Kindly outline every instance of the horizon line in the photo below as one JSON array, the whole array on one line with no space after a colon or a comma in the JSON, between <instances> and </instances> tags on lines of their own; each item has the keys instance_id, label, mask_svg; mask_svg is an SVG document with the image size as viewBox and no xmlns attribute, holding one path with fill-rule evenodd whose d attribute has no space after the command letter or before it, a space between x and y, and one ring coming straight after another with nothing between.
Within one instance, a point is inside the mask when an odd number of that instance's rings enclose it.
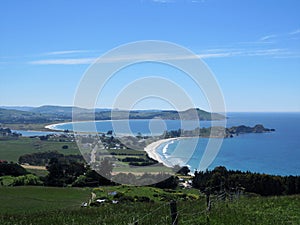
<instances>
[{"instance_id":1,"label":"horizon line","mask_svg":"<svg viewBox=\"0 0 300 225\"><path fill-rule=\"evenodd\" d=\"M94 108L82 108L83 109L99 109L118 110L126 110L131 111L138 110L142 111L151 110L163 111L164 110L178 111L178 110L170 108L165 108L161 109L157 108L150 108L144 109L146 108L136 109L124 109L107 107L103 106L104 107L98 106ZM281 110L271 111L254 111L248 110L250 111L240 110L229 110L224 113L300 113L300 109L299 111L285 111ZM72 105L49 105L45 104L47 105L40 105L36 106L30 105L1 105L0 108L6 107L10 107L10 108L14 107L19 108L24 107L37 108L45 106L60 107L76 107L81 108L81 107L76 106ZM208 112L212 112L210 110L204 109L200 107L195 107L192 109L198 109L203 110ZM179 111L185 111L193 108L188 108L190 109L185 109ZM221 113L219 112L213 112L216 113Z\"/></svg>"}]
</instances>

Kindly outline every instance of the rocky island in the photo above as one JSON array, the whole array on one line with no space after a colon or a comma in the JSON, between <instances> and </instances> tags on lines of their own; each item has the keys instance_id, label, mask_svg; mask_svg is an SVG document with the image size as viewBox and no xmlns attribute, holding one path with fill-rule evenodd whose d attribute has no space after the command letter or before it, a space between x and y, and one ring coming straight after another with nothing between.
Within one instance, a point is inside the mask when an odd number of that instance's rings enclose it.
<instances>
[{"instance_id":1,"label":"rocky island","mask_svg":"<svg viewBox=\"0 0 300 225\"><path fill-rule=\"evenodd\" d=\"M208 137L217 138L231 138L240 134L253 133L260 133L273 132L276 130L274 129L265 128L262 124L258 124L256 125L252 127L243 125L235 126L229 128L219 127L197 128L193 130L183 130L181 129L173 131L167 131L163 134L163 138L188 137L199 137L210 138Z\"/></svg>"}]
</instances>

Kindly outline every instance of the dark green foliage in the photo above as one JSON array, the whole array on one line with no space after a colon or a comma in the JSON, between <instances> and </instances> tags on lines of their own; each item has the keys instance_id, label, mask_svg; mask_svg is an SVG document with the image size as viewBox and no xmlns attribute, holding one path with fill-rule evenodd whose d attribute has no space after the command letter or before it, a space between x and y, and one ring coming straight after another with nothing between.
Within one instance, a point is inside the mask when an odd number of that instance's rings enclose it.
<instances>
[{"instance_id":1,"label":"dark green foliage","mask_svg":"<svg viewBox=\"0 0 300 225\"><path fill-rule=\"evenodd\" d=\"M39 139L42 141L44 141L49 139L49 135L45 135L43 136L39 136Z\"/></svg>"},{"instance_id":2,"label":"dark green foliage","mask_svg":"<svg viewBox=\"0 0 300 225\"><path fill-rule=\"evenodd\" d=\"M72 184L79 176L84 174L86 171L86 169L83 163L81 163L74 161L70 161L65 158L52 158L49 163L50 164L46 167L49 172L50 173L46 176L45 183L46 185L51 186L59 186L57 187L67 186L68 184Z\"/></svg>"},{"instance_id":3,"label":"dark green foliage","mask_svg":"<svg viewBox=\"0 0 300 225\"><path fill-rule=\"evenodd\" d=\"M72 186L77 187L95 187L107 185L111 185L113 184L110 180L98 173L94 170L88 169L84 176L83 175L79 176L76 180L72 185Z\"/></svg>"},{"instance_id":4,"label":"dark green foliage","mask_svg":"<svg viewBox=\"0 0 300 225\"><path fill-rule=\"evenodd\" d=\"M169 176L168 174L164 174L162 173L155 176L156 181L157 180L161 180L161 181L152 185L152 186L163 189L175 189L178 185L178 178L173 176Z\"/></svg>"},{"instance_id":5,"label":"dark green foliage","mask_svg":"<svg viewBox=\"0 0 300 225\"><path fill-rule=\"evenodd\" d=\"M218 126L213 127L214 128L212 131L212 127L205 128L206 127L200 128L196 128L193 130L185 130L179 129L177 130L165 131L162 136L164 138L188 137L208 137L212 135L214 137L233 137L233 135L237 135L247 133L257 133L272 132L276 130L274 129L265 128L262 124L258 124L253 127L251 127L243 125L238 126L234 126L230 128L226 128Z\"/></svg>"},{"instance_id":6,"label":"dark green foliage","mask_svg":"<svg viewBox=\"0 0 300 225\"><path fill-rule=\"evenodd\" d=\"M187 166L183 166L178 172L180 174L186 176L189 174L190 170Z\"/></svg>"},{"instance_id":7,"label":"dark green foliage","mask_svg":"<svg viewBox=\"0 0 300 225\"><path fill-rule=\"evenodd\" d=\"M145 196L135 196L134 199L136 202L151 202L151 199L149 197Z\"/></svg>"},{"instance_id":8,"label":"dark green foliage","mask_svg":"<svg viewBox=\"0 0 300 225\"><path fill-rule=\"evenodd\" d=\"M7 163L3 162L5 163L0 163L0 177L3 176L11 175L12 176L17 176L26 175L27 173L27 172L23 167L18 164L14 163Z\"/></svg>"},{"instance_id":9,"label":"dark green foliage","mask_svg":"<svg viewBox=\"0 0 300 225\"><path fill-rule=\"evenodd\" d=\"M107 158L105 158L100 164L98 168L97 166L97 171L104 177L108 179L112 178L111 177L111 173L112 173L113 166L109 159Z\"/></svg>"},{"instance_id":10,"label":"dark green foliage","mask_svg":"<svg viewBox=\"0 0 300 225\"><path fill-rule=\"evenodd\" d=\"M186 166L180 167L182 166L176 165L175 165L172 170L176 173L180 174L184 176L187 176L190 171L190 169Z\"/></svg>"},{"instance_id":11,"label":"dark green foliage","mask_svg":"<svg viewBox=\"0 0 300 225\"><path fill-rule=\"evenodd\" d=\"M213 191L220 191L221 188L225 188L227 189L239 187L244 188L246 192L256 193L265 196L275 195L294 194L300 194L300 176L290 176L286 177L256 173L236 171L229 171L224 167L217 167L212 171L200 172L196 172L193 181L193 186L203 191L208 187L212 188Z\"/></svg>"},{"instance_id":12,"label":"dark green foliage","mask_svg":"<svg viewBox=\"0 0 300 225\"><path fill-rule=\"evenodd\" d=\"M84 160L82 156L80 155L66 155L59 153L56 151L53 151L49 152L39 152L30 154L26 154L19 157L19 160L18 160L20 164L24 164L27 163L31 165L43 166L48 163L49 163L51 159L56 158L56 159L60 158L64 158L68 161L71 161L84 162Z\"/></svg>"},{"instance_id":13,"label":"dark green foliage","mask_svg":"<svg viewBox=\"0 0 300 225\"><path fill-rule=\"evenodd\" d=\"M260 124L258 124L253 127L246 126L244 125L238 126L234 126L230 128L227 128L226 131L227 132L231 134L235 134L252 133L261 133L266 132L275 131L275 129L270 129L266 128L262 125Z\"/></svg>"},{"instance_id":14,"label":"dark green foliage","mask_svg":"<svg viewBox=\"0 0 300 225\"><path fill-rule=\"evenodd\" d=\"M130 162L129 165L132 166L150 166L156 164L155 162L141 162L143 163L135 162Z\"/></svg>"},{"instance_id":15,"label":"dark green foliage","mask_svg":"<svg viewBox=\"0 0 300 225\"><path fill-rule=\"evenodd\" d=\"M145 162L145 159L141 158L133 157L126 157L120 161L125 162Z\"/></svg>"},{"instance_id":16,"label":"dark green foliage","mask_svg":"<svg viewBox=\"0 0 300 225\"><path fill-rule=\"evenodd\" d=\"M124 184L129 184L136 183L136 179L137 179L135 175L131 173L119 173L115 175L112 178L112 179L115 183Z\"/></svg>"},{"instance_id":17,"label":"dark green foliage","mask_svg":"<svg viewBox=\"0 0 300 225\"><path fill-rule=\"evenodd\" d=\"M78 176L78 178L77 179L73 181L72 186L77 187L94 187L106 185L111 185L114 183L110 180L111 178L112 166L111 162L107 159L104 159L101 163L100 165L93 165L94 169L93 171L90 167L87 167L84 175Z\"/></svg>"}]
</instances>

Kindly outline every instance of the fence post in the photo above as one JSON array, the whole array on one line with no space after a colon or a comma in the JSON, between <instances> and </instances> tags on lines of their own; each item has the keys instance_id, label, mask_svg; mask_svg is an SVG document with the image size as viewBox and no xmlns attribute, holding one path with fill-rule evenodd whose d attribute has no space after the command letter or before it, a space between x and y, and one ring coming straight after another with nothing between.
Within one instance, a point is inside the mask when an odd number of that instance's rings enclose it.
<instances>
[{"instance_id":1,"label":"fence post","mask_svg":"<svg viewBox=\"0 0 300 225\"><path fill-rule=\"evenodd\" d=\"M178 218L177 205L176 201L172 200L170 203L170 208L171 214L172 224L170 225L178 225Z\"/></svg>"},{"instance_id":2,"label":"fence post","mask_svg":"<svg viewBox=\"0 0 300 225\"><path fill-rule=\"evenodd\" d=\"M206 200L206 206L208 211L210 211L211 206L210 197L210 188L206 188L205 190Z\"/></svg>"}]
</instances>

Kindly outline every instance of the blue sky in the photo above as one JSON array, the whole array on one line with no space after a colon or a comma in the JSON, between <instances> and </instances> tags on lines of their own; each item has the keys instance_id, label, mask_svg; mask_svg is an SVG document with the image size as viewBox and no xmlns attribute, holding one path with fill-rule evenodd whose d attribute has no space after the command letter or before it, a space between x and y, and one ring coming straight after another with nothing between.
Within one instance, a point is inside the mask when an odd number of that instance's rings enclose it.
<instances>
[{"instance_id":1,"label":"blue sky","mask_svg":"<svg viewBox=\"0 0 300 225\"><path fill-rule=\"evenodd\" d=\"M300 1L296 0L178 0L147 0L67 1L1 0L0 5L0 67L1 87L0 105L25 105L29 106L52 105L72 105L75 92L82 76L92 62L107 51L122 44L143 40L160 40L173 42L188 48L200 56L213 72L222 90L228 111L300 111ZM164 108L169 107L161 101L144 101L138 108ZM113 92L107 90L106 96L103 92L103 101L99 101L99 107L110 107ZM201 107L206 108L202 98L194 95L195 102ZM114 80L107 89L118 88L118 79ZM167 74L171 80L174 74Z\"/></svg>"}]
</instances>

